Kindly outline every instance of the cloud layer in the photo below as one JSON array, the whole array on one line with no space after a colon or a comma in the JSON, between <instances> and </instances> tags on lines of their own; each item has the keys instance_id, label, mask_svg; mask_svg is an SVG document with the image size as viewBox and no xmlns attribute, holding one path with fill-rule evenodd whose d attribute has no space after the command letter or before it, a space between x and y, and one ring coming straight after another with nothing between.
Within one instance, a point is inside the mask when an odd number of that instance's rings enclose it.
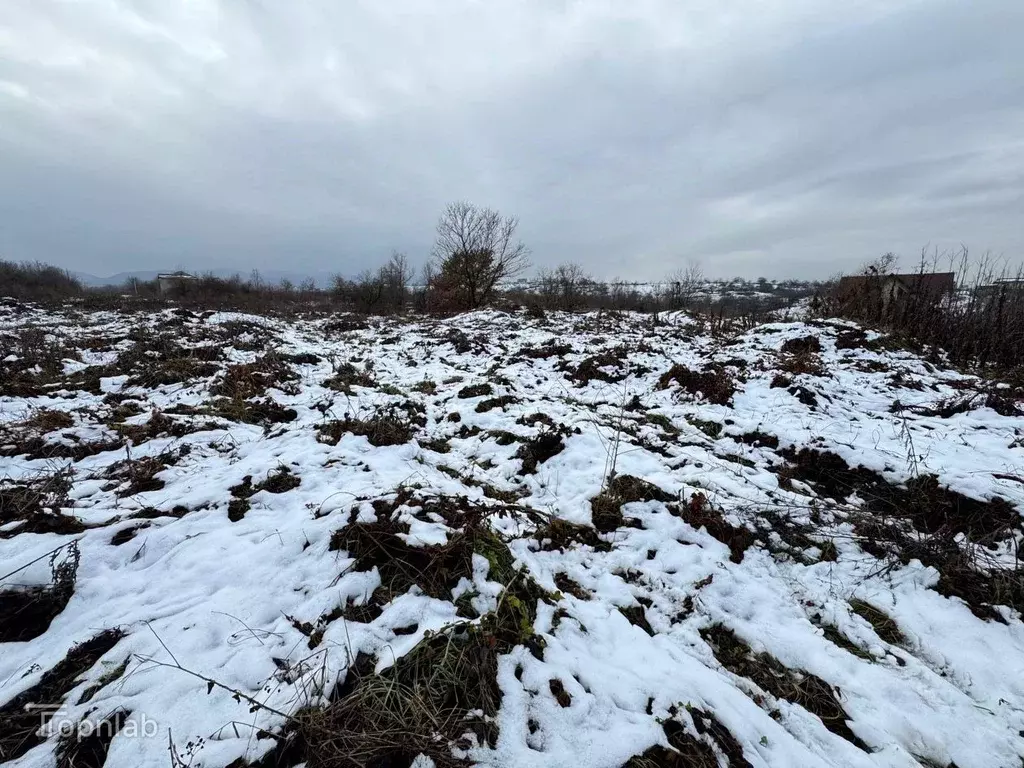
<instances>
[{"instance_id":1,"label":"cloud layer","mask_svg":"<svg viewBox=\"0 0 1024 768\"><path fill-rule=\"evenodd\" d=\"M657 277L696 258L709 274L821 277L894 249L911 262L922 246L954 247L962 242L1019 260L1024 244L1024 52L1019 41L1024 5L1016 0L855 0L839 5L811 0L600 1L474 0L366 2L239 0L6 0L0 19L0 258L39 259L94 273L174 267L358 272L399 248L421 261L429 251L436 216L447 201L463 198L517 215L538 265L577 260L599 276Z\"/></svg>"}]
</instances>

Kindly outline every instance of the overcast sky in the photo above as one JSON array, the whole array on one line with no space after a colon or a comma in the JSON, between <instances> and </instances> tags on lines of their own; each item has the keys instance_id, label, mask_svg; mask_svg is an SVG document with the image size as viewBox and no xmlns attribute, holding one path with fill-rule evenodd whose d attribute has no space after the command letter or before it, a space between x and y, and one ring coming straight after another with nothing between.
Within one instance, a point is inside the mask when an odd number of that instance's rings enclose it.
<instances>
[{"instance_id":1,"label":"overcast sky","mask_svg":"<svg viewBox=\"0 0 1024 768\"><path fill-rule=\"evenodd\" d=\"M419 263L429 253L437 215L448 201L464 199L517 216L536 265L578 260L598 277L654 278L697 259L710 276L824 277L894 249L908 265L924 245L992 251L1016 262L1024 255L1024 4L1018 0L394 0L0 0L0 258L41 260L96 274L164 268L359 272L399 248Z\"/></svg>"}]
</instances>

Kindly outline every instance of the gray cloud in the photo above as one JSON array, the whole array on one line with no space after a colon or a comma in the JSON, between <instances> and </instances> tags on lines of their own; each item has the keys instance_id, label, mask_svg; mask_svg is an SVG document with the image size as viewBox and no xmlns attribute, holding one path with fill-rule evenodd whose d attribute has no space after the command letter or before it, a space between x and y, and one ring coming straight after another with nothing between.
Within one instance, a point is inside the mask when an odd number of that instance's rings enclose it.
<instances>
[{"instance_id":1,"label":"gray cloud","mask_svg":"<svg viewBox=\"0 0 1024 768\"><path fill-rule=\"evenodd\" d=\"M952 247L962 242L1018 260L1024 240L1019 221L1024 205L1024 56L1016 39L1024 25L1024 6L1013 0L862 0L835 7L808 0L763 4L751 0L613 3L608 0L353 3L204 0L172 4L159 0L6 0L0 23L0 257L43 260L93 273L172 267L356 272L399 248L422 260L429 250L436 213L451 199L468 199L521 216L521 233L541 265L576 259L600 276L656 277L694 258L717 275L824 276L893 249L910 261L922 246Z\"/></svg>"}]
</instances>

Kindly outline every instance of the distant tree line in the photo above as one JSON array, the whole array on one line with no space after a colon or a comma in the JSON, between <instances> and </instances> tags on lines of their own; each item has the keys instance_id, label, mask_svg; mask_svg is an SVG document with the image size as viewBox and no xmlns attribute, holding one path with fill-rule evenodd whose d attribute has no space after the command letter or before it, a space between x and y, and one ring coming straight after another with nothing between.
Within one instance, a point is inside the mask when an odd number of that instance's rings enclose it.
<instances>
[{"instance_id":1,"label":"distant tree line","mask_svg":"<svg viewBox=\"0 0 1024 768\"><path fill-rule=\"evenodd\" d=\"M42 264L16 264L0 261L0 294L20 299L48 302L75 298L91 306L139 305L169 301L202 307L265 310L339 309L369 314L390 314L409 310L428 313L451 314L497 304L519 304L542 310L574 311L599 308L657 311L732 304L740 312L755 307L781 307L787 300L811 293L814 287L794 282L790 288L769 285L763 277L756 282L738 280L726 285L709 283L695 262L653 285L595 280L580 264L568 262L540 270L532 280L521 279L530 267L528 247L517 237L518 219L465 202L448 204L439 219L432 254L417 276L406 255L395 251L383 265L351 277L335 275L327 287L318 287L312 279L296 284L288 280L270 284L255 270L244 280L239 274L226 278L207 274L160 281L131 278L119 286L87 288L65 270ZM727 294L715 296L709 290Z\"/></svg>"}]
</instances>

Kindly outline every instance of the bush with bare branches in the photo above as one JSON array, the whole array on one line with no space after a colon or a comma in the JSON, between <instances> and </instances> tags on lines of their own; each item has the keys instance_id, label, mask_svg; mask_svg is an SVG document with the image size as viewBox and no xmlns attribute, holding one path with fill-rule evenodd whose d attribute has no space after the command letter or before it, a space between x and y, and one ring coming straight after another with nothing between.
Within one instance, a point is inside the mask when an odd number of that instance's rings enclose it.
<instances>
[{"instance_id":1,"label":"bush with bare branches","mask_svg":"<svg viewBox=\"0 0 1024 768\"><path fill-rule=\"evenodd\" d=\"M448 307L457 311L476 309L489 303L493 298L500 283L522 274L529 266L527 246L515 238L518 222L516 217L504 217L493 209L477 207L467 202L456 202L448 205L439 220L433 253L437 274L433 288Z\"/></svg>"}]
</instances>

